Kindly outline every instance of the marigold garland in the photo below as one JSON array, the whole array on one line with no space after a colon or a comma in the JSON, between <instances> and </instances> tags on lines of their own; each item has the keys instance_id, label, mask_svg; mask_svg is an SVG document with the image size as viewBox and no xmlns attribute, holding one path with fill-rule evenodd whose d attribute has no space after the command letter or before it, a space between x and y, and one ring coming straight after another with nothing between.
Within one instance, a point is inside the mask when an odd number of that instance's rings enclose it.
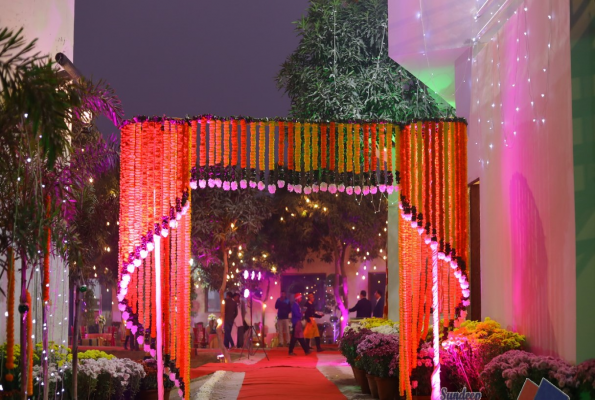
<instances>
[{"instance_id":1,"label":"marigold garland","mask_svg":"<svg viewBox=\"0 0 595 400\"><path fill-rule=\"evenodd\" d=\"M258 137L259 139L257 146L259 151L259 170L264 172L265 168L265 161L266 141L265 137L266 133L266 125L264 122L260 122L257 126Z\"/></svg>"},{"instance_id":2,"label":"marigold garland","mask_svg":"<svg viewBox=\"0 0 595 400\"><path fill-rule=\"evenodd\" d=\"M278 138L279 136L278 145L278 164L281 168L284 165L285 155L284 156L285 142L285 129L284 122L282 121L278 121Z\"/></svg>"},{"instance_id":3,"label":"marigold garland","mask_svg":"<svg viewBox=\"0 0 595 400\"><path fill-rule=\"evenodd\" d=\"M330 166L329 166L331 171L335 171L336 167L335 163L336 157L336 138L335 123L331 121L329 129L330 145Z\"/></svg>"},{"instance_id":4,"label":"marigold garland","mask_svg":"<svg viewBox=\"0 0 595 400\"><path fill-rule=\"evenodd\" d=\"M275 123L274 121L270 121L268 125L269 140L268 141L268 158L269 172L272 173L272 172L275 168Z\"/></svg>"},{"instance_id":5,"label":"marigold garland","mask_svg":"<svg viewBox=\"0 0 595 400\"><path fill-rule=\"evenodd\" d=\"M238 166L238 153L239 155L238 146L238 122L236 119L232 119L231 122L231 164L234 168Z\"/></svg>"},{"instance_id":6,"label":"marigold garland","mask_svg":"<svg viewBox=\"0 0 595 400\"><path fill-rule=\"evenodd\" d=\"M250 154L250 169L255 169L256 167L256 147L257 149L256 141L258 136L257 129L257 123L255 122L250 122L250 144L249 148Z\"/></svg>"},{"instance_id":7,"label":"marigold garland","mask_svg":"<svg viewBox=\"0 0 595 400\"><path fill-rule=\"evenodd\" d=\"M319 168L319 149L318 145L319 141L318 124L314 124L311 126L312 142L312 169L316 172Z\"/></svg>"},{"instance_id":8,"label":"marigold garland","mask_svg":"<svg viewBox=\"0 0 595 400\"><path fill-rule=\"evenodd\" d=\"M369 142L369 133L370 127L368 123L364 124L364 152L363 156L364 160L364 172L368 173L370 169L369 152L370 145Z\"/></svg>"},{"instance_id":9,"label":"marigold garland","mask_svg":"<svg viewBox=\"0 0 595 400\"><path fill-rule=\"evenodd\" d=\"M311 168L311 154L312 150L311 145L311 132L310 127L311 127L310 123L304 123L304 148L303 152L304 156L304 172L309 172Z\"/></svg>"},{"instance_id":10,"label":"marigold garland","mask_svg":"<svg viewBox=\"0 0 595 400\"><path fill-rule=\"evenodd\" d=\"M288 168L291 170L295 170L295 162L294 160L295 152L294 145L295 147L294 136L294 127L292 122L288 122Z\"/></svg>"},{"instance_id":11,"label":"marigold garland","mask_svg":"<svg viewBox=\"0 0 595 400\"><path fill-rule=\"evenodd\" d=\"M49 294L50 290L50 259L51 237L51 229L49 226L46 231L46 241L44 251L44 260L43 277L42 296L44 305L48 304L50 298ZM46 217L49 222L50 215L51 198L47 194L45 204L46 202Z\"/></svg>"},{"instance_id":12,"label":"marigold garland","mask_svg":"<svg viewBox=\"0 0 595 400\"><path fill-rule=\"evenodd\" d=\"M347 167L346 171L349 172L353 172L353 141L353 124L348 124L346 125L347 133L346 131L347 137Z\"/></svg>"},{"instance_id":13,"label":"marigold garland","mask_svg":"<svg viewBox=\"0 0 595 400\"><path fill-rule=\"evenodd\" d=\"M354 160L355 165L354 167L356 176L357 174L358 176L361 172L361 142L360 131L361 127L360 124L355 124L354 127L354 151L355 149Z\"/></svg>"},{"instance_id":14,"label":"marigold garland","mask_svg":"<svg viewBox=\"0 0 595 400\"><path fill-rule=\"evenodd\" d=\"M373 123L371 127L371 138L372 142L371 147L371 159L370 164L371 172L375 173L377 170L377 153L376 155L377 147L377 124Z\"/></svg>"},{"instance_id":15,"label":"marigold garland","mask_svg":"<svg viewBox=\"0 0 595 400\"><path fill-rule=\"evenodd\" d=\"M302 123L298 122L294 125L295 127L295 163L295 169L297 172L301 172L302 160L302 149L301 145L302 141L301 134L301 129Z\"/></svg>"},{"instance_id":16,"label":"marigold garland","mask_svg":"<svg viewBox=\"0 0 595 400\"><path fill-rule=\"evenodd\" d=\"M29 306L29 310L27 313L27 360L28 358L27 365L28 369L27 380L27 394L33 394L33 349L32 334L33 330L32 325L32 307L31 295L27 289L26 294L27 305ZM23 382L20 384L24 384Z\"/></svg>"},{"instance_id":17,"label":"marigold garland","mask_svg":"<svg viewBox=\"0 0 595 400\"><path fill-rule=\"evenodd\" d=\"M8 313L6 326L7 346L7 356L6 366L9 371L15 368L14 361L14 325L15 281L14 253L12 247L9 247L7 251L8 269L8 273L7 280L8 278L7 293L7 313Z\"/></svg>"},{"instance_id":18,"label":"marigold garland","mask_svg":"<svg viewBox=\"0 0 595 400\"><path fill-rule=\"evenodd\" d=\"M321 126L321 134L320 132L321 140L321 167L322 169L326 169L328 168L327 157L328 152L327 151L327 130L328 126L325 122Z\"/></svg>"},{"instance_id":19,"label":"marigold garland","mask_svg":"<svg viewBox=\"0 0 595 400\"><path fill-rule=\"evenodd\" d=\"M227 168L230 164L230 141L231 137L230 126L230 122L226 120L225 120L221 122L223 125L223 166Z\"/></svg>"},{"instance_id":20,"label":"marigold garland","mask_svg":"<svg viewBox=\"0 0 595 400\"><path fill-rule=\"evenodd\" d=\"M379 140L379 159L380 165L379 169L381 172L384 171L385 165L384 167L385 155L385 131L386 127L384 123L380 125Z\"/></svg>"},{"instance_id":21,"label":"marigold garland","mask_svg":"<svg viewBox=\"0 0 595 400\"><path fill-rule=\"evenodd\" d=\"M241 168L244 169L247 167L248 152L247 139L247 124L245 119L240 120L241 136L241 144L239 150L239 152L241 156ZM242 153L245 152L247 153Z\"/></svg>"},{"instance_id":22,"label":"marigold garland","mask_svg":"<svg viewBox=\"0 0 595 400\"><path fill-rule=\"evenodd\" d=\"M345 169L345 157L344 153L345 149L345 143L344 132L345 124L340 123L338 127L338 171L339 173L343 173Z\"/></svg>"}]
</instances>

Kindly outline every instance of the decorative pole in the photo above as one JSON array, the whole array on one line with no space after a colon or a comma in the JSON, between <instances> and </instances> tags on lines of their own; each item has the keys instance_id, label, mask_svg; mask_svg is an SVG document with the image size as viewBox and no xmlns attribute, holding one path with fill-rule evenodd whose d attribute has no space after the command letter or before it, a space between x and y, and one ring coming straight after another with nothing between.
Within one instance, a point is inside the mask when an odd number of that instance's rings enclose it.
<instances>
[{"instance_id":1,"label":"decorative pole","mask_svg":"<svg viewBox=\"0 0 595 400\"><path fill-rule=\"evenodd\" d=\"M157 373L158 399L163 400L164 396L163 373L164 369L163 360L163 349L162 345L163 341L162 312L161 275L160 235L154 234L154 240L155 244L154 253L155 260L154 263L155 269L156 315L156 331Z\"/></svg>"},{"instance_id":2,"label":"decorative pole","mask_svg":"<svg viewBox=\"0 0 595 400\"><path fill-rule=\"evenodd\" d=\"M433 340L434 356L433 360L434 364L434 369L431 376L431 383L432 389L431 396L431 400L440 400L440 375L439 342L440 328L438 282L438 243L434 237L431 243L432 255L432 280L433 284L432 289L433 299L432 303L433 309Z\"/></svg>"}]
</instances>

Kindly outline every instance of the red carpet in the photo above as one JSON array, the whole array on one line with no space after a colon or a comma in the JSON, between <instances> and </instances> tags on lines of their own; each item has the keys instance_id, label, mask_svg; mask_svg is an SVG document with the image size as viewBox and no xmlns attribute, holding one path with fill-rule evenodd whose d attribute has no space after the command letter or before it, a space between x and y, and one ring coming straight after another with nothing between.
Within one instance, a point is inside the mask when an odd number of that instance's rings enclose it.
<instances>
[{"instance_id":1,"label":"red carpet","mask_svg":"<svg viewBox=\"0 0 595 400\"><path fill-rule=\"evenodd\" d=\"M238 399L266 399L280 397L286 399L302 399L307 395L312 395L319 399L345 399L345 397L333 383L328 380L316 367L318 359L314 353L308 356L301 355L295 356L289 356L286 349L273 349L268 351L270 361L265 358L252 365L248 365L240 363L222 364L207 364L191 370L191 379L212 373L219 370L238 372L245 372L245 377Z\"/></svg>"}]
</instances>

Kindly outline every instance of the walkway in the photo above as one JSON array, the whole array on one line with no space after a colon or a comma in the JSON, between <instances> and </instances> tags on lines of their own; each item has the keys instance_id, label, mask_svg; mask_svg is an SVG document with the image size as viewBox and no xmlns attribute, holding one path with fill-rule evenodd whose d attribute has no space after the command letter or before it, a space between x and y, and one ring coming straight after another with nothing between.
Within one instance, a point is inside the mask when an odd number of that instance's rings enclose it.
<instances>
[{"instance_id":1,"label":"walkway","mask_svg":"<svg viewBox=\"0 0 595 400\"><path fill-rule=\"evenodd\" d=\"M328 351L318 354L291 356L287 355L287 349L280 348L267 350L270 360L266 359L261 350L249 360L245 357L231 364L211 363L191 370L191 400L248 399L271 399L275 398L292 399L302 399L306 396L313 396L317 399L369 399L368 395L362 395L355 383L351 369L338 351ZM169 399L177 399L173 392Z\"/></svg>"}]
</instances>

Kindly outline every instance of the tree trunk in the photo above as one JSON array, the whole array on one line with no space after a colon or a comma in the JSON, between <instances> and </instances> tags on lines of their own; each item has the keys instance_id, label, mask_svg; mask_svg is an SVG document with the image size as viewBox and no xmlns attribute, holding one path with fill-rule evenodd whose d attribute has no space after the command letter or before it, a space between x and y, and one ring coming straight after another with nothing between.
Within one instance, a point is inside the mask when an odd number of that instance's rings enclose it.
<instances>
[{"instance_id":1,"label":"tree trunk","mask_svg":"<svg viewBox=\"0 0 595 400\"><path fill-rule=\"evenodd\" d=\"M225 244L222 243L221 248L223 252L224 269L222 276L222 283L219 291L220 297L221 313L220 311L221 325L217 326L216 330L220 348L225 359L225 363L231 363L231 359L229 353L225 347L224 343L223 330L225 318L225 307L223 303L226 287L227 279L227 275L229 270L228 265L228 252Z\"/></svg>"},{"instance_id":2,"label":"tree trunk","mask_svg":"<svg viewBox=\"0 0 595 400\"><path fill-rule=\"evenodd\" d=\"M265 344L266 332L265 323L266 301L269 297L270 289L270 280L268 279L265 281L267 282L266 293L263 299L263 305L261 317L262 323L261 340L261 344L264 348Z\"/></svg>"},{"instance_id":3,"label":"tree trunk","mask_svg":"<svg viewBox=\"0 0 595 400\"><path fill-rule=\"evenodd\" d=\"M335 279L334 292L337 304L338 307L341 313L340 326L340 335L342 336L344 330L348 323L349 318L348 297L348 284L344 266L346 255L348 251L348 246L344 246L339 244L337 249L334 253L335 271ZM343 278L342 291L341 288L341 275Z\"/></svg>"},{"instance_id":4,"label":"tree trunk","mask_svg":"<svg viewBox=\"0 0 595 400\"><path fill-rule=\"evenodd\" d=\"M20 364L21 376L20 380L21 384L21 400L27 400L27 381L28 383L27 375L28 371L27 344L27 334L31 334L27 332L27 313L20 314L21 336L20 334L21 357ZM27 300L27 287L26 283L27 259L26 251L22 248L21 253L21 291L20 304L26 304ZM31 312L31 306L29 303L29 310L26 312Z\"/></svg>"},{"instance_id":5,"label":"tree trunk","mask_svg":"<svg viewBox=\"0 0 595 400\"><path fill-rule=\"evenodd\" d=\"M72 398L76 399L78 398L77 394L78 358L78 345L80 312L81 294L79 290L79 281L78 276L75 280L75 298L74 321L73 337L72 350L72 377L73 381L72 385Z\"/></svg>"}]
</instances>

